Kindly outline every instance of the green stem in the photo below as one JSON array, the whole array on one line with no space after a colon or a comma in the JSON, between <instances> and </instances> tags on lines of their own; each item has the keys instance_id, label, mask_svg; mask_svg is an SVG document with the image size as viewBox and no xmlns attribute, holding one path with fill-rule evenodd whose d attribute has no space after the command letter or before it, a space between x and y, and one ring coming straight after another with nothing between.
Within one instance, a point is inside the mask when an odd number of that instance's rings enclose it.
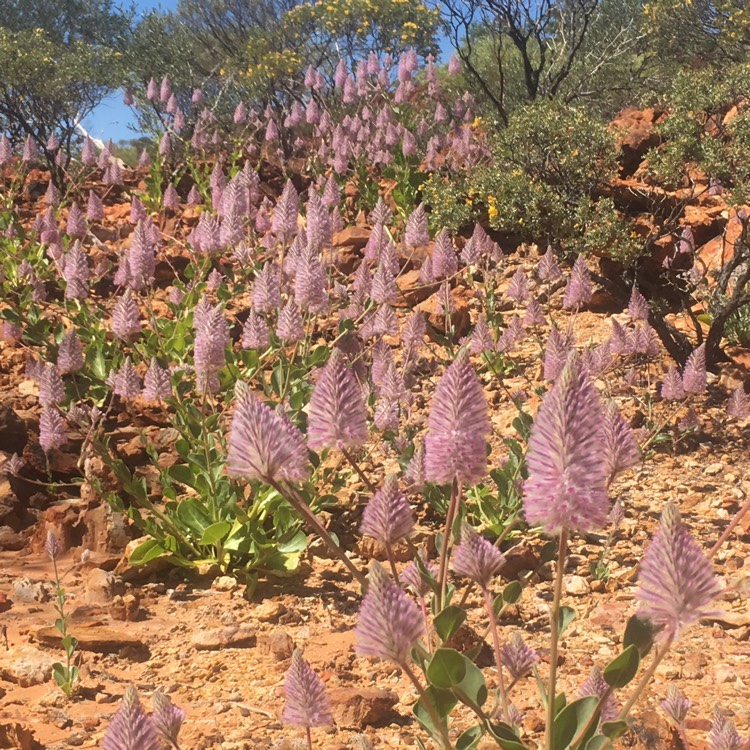
<instances>
[{"instance_id":1,"label":"green stem","mask_svg":"<svg viewBox=\"0 0 750 750\"><path fill-rule=\"evenodd\" d=\"M652 662L648 669L643 675L627 702L623 706L617 719L621 721L626 719L629 713L652 678L658 666L666 655L670 648L674 639L674 635L670 635L664 642L661 647L657 649Z\"/></svg>"},{"instance_id":2,"label":"green stem","mask_svg":"<svg viewBox=\"0 0 750 750\"><path fill-rule=\"evenodd\" d=\"M559 614L565 561L567 549L568 533L567 528L563 528L560 535L558 550L557 567L551 611L550 664L550 669L547 699L547 716L545 738L545 750L553 750L552 742L555 713L556 684L559 638Z\"/></svg>"},{"instance_id":3,"label":"green stem","mask_svg":"<svg viewBox=\"0 0 750 750\"><path fill-rule=\"evenodd\" d=\"M508 709L508 703L507 692L505 686L499 639L497 620L494 611L492 596L488 589L483 590L485 606L487 610L493 640L493 644L498 680L499 701L496 701L495 710L497 707L497 702L501 705L503 721L510 724Z\"/></svg>"},{"instance_id":4,"label":"green stem","mask_svg":"<svg viewBox=\"0 0 750 750\"><path fill-rule=\"evenodd\" d=\"M447 585L448 550L450 545L452 529L456 514L461 492L460 482L454 477L452 484L451 495L447 512L440 558L439 576L440 596L439 604L441 611L445 604Z\"/></svg>"},{"instance_id":5,"label":"green stem","mask_svg":"<svg viewBox=\"0 0 750 750\"><path fill-rule=\"evenodd\" d=\"M451 743L447 728L443 720L438 715L432 702L423 687L414 673L406 662L399 665L414 685L421 699L423 704L431 719L435 727L440 732L440 746L442 750L452 750L453 747Z\"/></svg>"},{"instance_id":6,"label":"green stem","mask_svg":"<svg viewBox=\"0 0 750 750\"><path fill-rule=\"evenodd\" d=\"M364 588L366 584L366 578L354 565L346 555L343 549L334 541L332 537L303 499L299 497L291 485L287 485L288 491L274 481L267 480L270 485L300 514L314 532L318 534L330 550L345 566L350 572L356 581Z\"/></svg>"},{"instance_id":7,"label":"green stem","mask_svg":"<svg viewBox=\"0 0 750 750\"><path fill-rule=\"evenodd\" d=\"M351 465L360 478L364 483L372 494L375 494L376 488L362 470L351 454L346 448L342 447L341 452Z\"/></svg>"}]
</instances>

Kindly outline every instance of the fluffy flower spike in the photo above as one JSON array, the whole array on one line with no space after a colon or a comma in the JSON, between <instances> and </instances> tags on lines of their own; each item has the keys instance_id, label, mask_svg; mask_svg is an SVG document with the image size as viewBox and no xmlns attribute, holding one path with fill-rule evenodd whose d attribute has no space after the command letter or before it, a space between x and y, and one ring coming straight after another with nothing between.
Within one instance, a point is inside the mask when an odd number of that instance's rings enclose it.
<instances>
[{"instance_id":1,"label":"fluffy flower spike","mask_svg":"<svg viewBox=\"0 0 750 750\"><path fill-rule=\"evenodd\" d=\"M712 606L721 591L721 587L708 558L682 522L678 509L670 502L663 511L659 530L646 550L640 567L639 586L635 596L640 601L639 614L647 618L658 628L662 629L665 638L678 638L683 630L703 617L716 612Z\"/></svg>"},{"instance_id":2,"label":"fluffy flower spike","mask_svg":"<svg viewBox=\"0 0 750 750\"><path fill-rule=\"evenodd\" d=\"M440 380L432 402L425 444L425 477L427 481L443 484L451 482L455 479L465 485L473 485L480 481L487 470L486 439L491 429L485 397L480 383L470 364L466 350L462 350Z\"/></svg>"},{"instance_id":3,"label":"fluffy flower spike","mask_svg":"<svg viewBox=\"0 0 750 750\"><path fill-rule=\"evenodd\" d=\"M334 724L330 704L323 681L303 658L300 650L295 650L292 656L291 664L287 672L284 686L286 699L282 714L282 721L285 725L306 728L318 726L329 726Z\"/></svg>"},{"instance_id":4,"label":"fluffy flower spike","mask_svg":"<svg viewBox=\"0 0 750 750\"><path fill-rule=\"evenodd\" d=\"M543 400L533 426L529 442L528 463L529 477L524 486L524 507L527 520L532 524L540 524L549 535L556 535L564 528L584 531L604 527L607 522L609 504L606 487L607 460L601 449L603 414L600 397L578 356L573 354L552 388Z\"/></svg>"}]
</instances>

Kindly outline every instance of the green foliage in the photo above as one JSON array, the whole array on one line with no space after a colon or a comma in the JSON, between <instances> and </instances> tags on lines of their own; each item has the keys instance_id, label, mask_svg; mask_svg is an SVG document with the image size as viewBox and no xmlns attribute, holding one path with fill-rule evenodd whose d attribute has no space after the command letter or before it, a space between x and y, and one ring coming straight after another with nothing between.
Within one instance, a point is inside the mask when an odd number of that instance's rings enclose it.
<instances>
[{"instance_id":1,"label":"green foliage","mask_svg":"<svg viewBox=\"0 0 750 750\"><path fill-rule=\"evenodd\" d=\"M35 0L13 0L4 4L0 30L0 129L7 130L19 141L30 133L40 148L44 147L50 134L56 131L64 143L69 143L74 131L76 119L90 113L107 94L119 85L123 78L122 51L127 43L131 17L107 0L63 0L55 6L55 13L50 13L49 4Z\"/></svg>"},{"instance_id":2,"label":"green foliage","mask_svg":"<svg viewBox=\"0 0 750 750\"><path fill-rule=\"evenodd\" d=\"M615 135L605 122L581 109L546 101L540 101L517 110L506 128L499 128L487 141L492 155L485 163L465 173L433 173L423 187L424 199L430 207L430 220L434 229L445 226L454 232L484 218L491 227L510 237L539 243L554 242L575 253L603 254L629 263L642 251L642 243L627 221L616 209L611 199L600 197L603 186L616 175Z\"/></svg>"},{"instance_id":3,"label":"green foliage","mask_svg":"<svg viewBox=\"0 0 750 750\"><path fill-rule=\"evenodd\" d=\"M750 168L746 156L750 147L750 116L746 103L750 93L750 64L745 63L726 67L719 76L710 68L700 72L684 71L675 77L672 86L665 99L668 115L657 129L664 143L648 157L651 174L671 187L683 184L689 167L697 167L709 177L720 180L725 189L731 191L730 200L739 203L746 201L750 195Z\"/></svg>"}]
</instances>

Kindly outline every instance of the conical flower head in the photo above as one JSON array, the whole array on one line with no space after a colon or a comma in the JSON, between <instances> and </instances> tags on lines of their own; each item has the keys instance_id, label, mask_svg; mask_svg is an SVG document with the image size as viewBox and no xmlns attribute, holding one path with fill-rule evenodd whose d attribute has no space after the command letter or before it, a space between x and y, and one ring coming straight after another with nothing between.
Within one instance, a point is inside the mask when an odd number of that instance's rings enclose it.
<instances>
[{"instance_id":1,"label":"conical flower head","mask_svg":"<svg viewBox=\"0 0 750 750\"><path fill-rule=\"evenodd\" d=\"M121 704L109 725L102 744L103 750L157 750L161 749L161 743L154 724L145 712L134 687L130 685L126 690Z\"/></svg>"},{"instance_id":2,"label":"conical flower head","mask_svg":"<svg viewBox=\"0 0 750 750\"><path fill-rule=\"evenodd\" d=\"M158 691L153 693L151 700L154 710L151 716L151 720L156 730L163 740L174 746L178 746L179 733L185 718L186 714L184 710L174 705L168 696Z\"/></svg>"},{"instance_id":3,"label":"conical flower head","mask_svg":"<svg viewBox=\"0 0 750 750\"><path fill-rule=\"evenodd\" d=\"M308 455L303 435L292 423L263 403L249 391L240 393L231 425L228 443L228 469L230 474L258 479L269 484L281 481L304 481L309 475Z\"/></svg>"},{"instance_id":4,"label":"conical flower head","mask_svg":"<svg viewBox=\"0 0 750 750\"><path fill-rule=\"evenodd\" d=\"M103 220L105 215L104 210L103 203L100 197L91 189L88 197L86 217L89 221L96 222Z\"/></svg>"},{"instance_id":5,"label":"conical flower head","mask_svg":"<svg viewBox=\"0 0 750 750\"><path fill-rule=\"evenodd\" d=\"M511 279L510 283L506 292L507 296L518 303L524 303L529 297L529 288L528 279L522 268L518 268Z\"/></svg>"},{"instance_id":6,"label":"conical flower head","mask_svg":"<svg viewBox=\"0 0 750 750\"><path fill-rule=\"evenodd\" d=\"M242 348L247 349L256 349L265 350L269 345L270 340L268 327L264 319L252 309L251 309L242 330L241 343Z\"/></svg>"},{"instance_id":7,"label":"conical flower head","mask_svg":"<svg viewBox=\"0 0 750 750\"><path fill-rule=\"evenodd\" d=\"M750 405L748 402L748 398L743 385L739 385L732 393L727 403L727 414L735 419L742 422L750 416Z\"/></svg>"},{"instance_id":8,"label":"conical flower head","mask_svg":"<svg viewBox=\"0 0 750 750\"><path fill-rule=\"evenodd\" d=\"M487 464L486 440L491 429L485 397L480 383L469 362L468 353L463 349L440 380L432 402L425 444L425 476L428 481L440 484L451 482L455 479L464 485L475 485L485 476Z\"/></svg>"},{"instance_id":9,"label":"conical flower head","mask_svg":"<svg viewBox=\"0 0 750 750\"><path fill-rule=\"evenodd\" d=\"M407 246L414 247L419 247L428 244L429 240L429 236L427 216L423 205L419 204L412 212L407 220L404 239Z\"/></svg>"},{"instance_id":10,"label":"conical flower head","mask_svg":"<svg viewBox=\"0 0 750 750\"><path fill-rule=\"evenodd\" d=\"M434 249L432 255L432 276L435 281L451 277L457 272L458 268L457 257L453 243L446 229L441 229L435 238Z\"/></svg>"},{"instance_id":11,"label":"conical flower head","mask_svg":"<svg viewBox=\"0 0 750 750\"><path fill-rule=\"evenodd\" d=\"M504 558L499 549L478 533L470 526L465 524L462 528L461 539L452 556L452 569L459 575L470 579L478 583L483 590L489 590L493 578L499 571L503 563Z\"/></svg>"},{"instance_id":12,"label":"conical flower head","mask_svg":"<svg viewBox=\"0 0 750 750\"><path fill-rule=\"evenodd\" d=\"M293 237L297 232L298 227L297 225L299 209L299 196L291 180L288 180L273 212L272 227L273 232L287 241Z\"/></svg>"},{"instance_id":13,"label":"conical flower head","mask_svg":"<svg viewBox=\"0 0 750 750\"><path fill-rule=\"evenodd\" d=\"M364 510L360 527L360 533L371 537L385 545L392 546L402 539L407 538L414 528L414 518L412 510L405 496L400 490L396 475L389 475L380 489L372 496Z\"/></svg>"},{"instance_id":14,"label":"conical flower head","mask_svg":"<svg viewBox=\"0 0 750 750\"><path fill-rule=\"evenodd\" d=\"M683 387L686 393L701 394L706 390L707 382L705 344L700 344L689 356L683 369L682 380Z\"/></svg>"},{"instance_id":15,"label":"conical flower head","mask_svg":"<svg viewBox=\"0 0 750 750\"><path fill-rule=\"evenodd\" d=\"M544 367L543 369L544 379L550 381L555 381L563 370L571 352L571 342L569 336L561 334L559 330L553 326L550 330L544 356Z\"/></svg>"},{"instance_id":16,"label":"conical flower head","mask_svg":"<svg viewBox=\"0 0 750 750\"><path fill-rule=\"evenodd\" d=\"M315 451L329 448L359 447L367 441L367 412L361 390L352 372L346 367L340 350L334 349L314 389L308 408L308 444Z\"/></svg>"},{"instance_id":17,"label":"conical flower head","mask_svg":"<svg viewBox=\"0 0 750 750\"><path fill-rule=\"evenodd\" d=\"M552 388L543 400L531 431L527 460L529 476L524 486L524 508L527 521L531 524L540 524L549 535L556 535L564 528L586 531L604 527L607 522L609 503L606 487L607 461L601 449L603 413L599 394L577 355L573 354Z\"/></svg>"},{"instance_id":18,"label":"conical flower head","mask_svg":"<svg viewBox=\"0 0 750 750\"><path fill-rule=\"evenodd\" d=\"M139 335L141 328L138 306L135 299L130 292L130 290L126 290L125 294L118 300L113 309L111 324L111 328L114 335L118 338L124 341L131 341Z\"/></svg>"},{"instance_id":19,"label":"conical flower head","mask_svg":"<svg viewBox=\"0 0 750 750\"><path fill-rule=\"evenodd\" d=\"M318 726L329 726L334 724L330 704L323 681L303 658L300 650L295 650L292 656L291 663L286 675L284 688L286 697L286 701L282 712L282 723L288 726L307 728Z\"/></svg>"},{"instance_id":20,"label":"conical flower head","mask_svg":"<svg viewBox=\"0 0 750 750\"><path fill-rule=\"evenodd\" d=\"M577 310L589 302L593 295L593 287L589 270L582 255L579 255L574 264L563 298L563 307L568 310Z\"/></svg>"},{"instance_id":21,"label":"conical flower head","mask_svg":"<svg viewBox=\"0 0 750 750\"><path fill-rule=\"evenodd\" d=\"M581 685L579 691L579 697L593 696L600 699L611 690L597 666L593 666L590 675ZM618 707L615 698L610 694L606 700L602 703L600 717L601 722L613 721L616 717L618 713Z\"/></svg>"},{"instance_id":22,"label":"conical flower head","mask_svg":"<svg viewBox=\"0 0 750 750\"><path fill-rule=\"evenodd\" d=\"M39 403L43 406L58 406L65 400L65 389L63 381L56 366L48 362L44 369L40 379L39 390Z\"/></svg>"},{"instance_id":23,"label":"conical flower head","mask_svg":"<svg viewBox=\"0 0 750 750\"><path fill-rule=\"evenodd\" d=\"M513 681L516 681L522 678L530 672L539 660L539 656L537 652L525 643L520 633L514 633L510 642L504 645L501 650L501 660L503 665L508 671Z\"/></svg>"},{"instance_id":24,"label":"conical flower head","mask_svg":"<svg viewBox=\"0 0 750 750\"><path fill-rule=\"evenodd\" d=\"M649 316L649 308L648 303L645 298L635 286L634 286L631 293L631 297L628 306L628 314L632 321L647 321Z\"/></svg>"},{"instance_id":25,"label":"conical flower head","mask_svg":"<svg viewBox=\"0 0 750 750\"><path fill-rule=\"evenodd\" d=\"M196 334L194 348L194 361L198 387L203 392L215 392L219 387L218 375L226 362L226 350L230 342L230 335L229 326L221 307L218 303L208 311L196 327Z\"/></svg>"},{"instance_id":26,"label":"conical flower head","mask_svg":"<svg viewBox=\"0 0 750 750\"><path fill-rule=\"evenodd\" d=\"M665 638L677 638L683 630L703 617L715 613L712 606L722 589L712 569L711 563L701 548L684 525L674 504L668 503L663 512L659 529L644 554L639 573L639 587L635 595L640 604L638 613L651 621L655 627L662 629Z\"/></svg>"},{"instance_id":27,"label":"conical flower head","mask_svg":"<svg viewBox=\"0 0 750 750\"><path fill-rule=\"evenodd\" d=\"M561 278L562 272L553 251L551 246L548 246L546 253L542 257L537 267L537 275L540 280L549 283L557 280Z\"/></svg>"},{"instance_id":28,"label":"conical flower head","mask_svg":"<svg viewBox=\"0 0 750 750\"><path fill-rule=\"evenodd\" d=\"M304 328L302 316L298 308L291 299L282 309L279 315L276 328L276 334L283 343L288 344L292 344L301 341L304 337Z\"/></svg>"},{"instance_id":29,"label":"conical flower head","mask_svg":"<svg viewBox=\"0 0 750 750\"><path fill-rule=\"evenodd\" d=\"M674 685L670 685L665 700L661 702L660 706L675 723L678 726L683 726L689 709L691 705L691 701L684 693L681 689Z\"/></svg>"},{"instance_id":30,"label":"conical flower head","mask_svg":"<svg viewBox=\"0 0 750 750\"><path fill-rule=\"evenodd\" d=\"M494 351L495 345L492 335L484 315L480 315L471 336L470 348L471 354L480 354L489 351Z\"/></svg>"},{"instance_id":31,"label":"conical flower head","mask_svg":"<svg viewBox=\"0 0 750 750\"><path fill-rule=\"evenodd\" d=\"M158 360L154 357L151 361L144 378L144 386L142 395L146 400L153 401L164 401L172 396L172 389L170 379L169 372L159 364Z\"/></svg>"},{"instance_id":32,"label":"conical flower head","mask_svg":"<svg viewBox=\"0 0 750 750\"><path fill-rule=\"evenodd\" d=\"M707 738L709 750L742 750L746 745L736 729L735 724L726 718L719 707L715 705L713 713L711 730Z\"/></svg>"},{"instance_id":33,"label":"conical flower head","mask_svg":"<svg viewBox=\"0 0 750 750\"><path fill-rule=\"evenodd\" d=\"M675 366L671 366L665 375L662 384L660 392L662 398L666 400L681 400L686 396L681 375Z\"/></svg>"},{"instance_id":34,"label":"conical flower head","mask_svg":"<svg viewBox=\"0 0 750 750\"><path fill-rule=\"evenodd\" d=\"M417 596L423 597L427 595L431 589L429 583L424 579L422 574L415 561L412 561L406 566L401 574L400 578L403 584L407 589L411 589ZM437 581L439 572L437 565L425 559L422 552L420 550L418 557L422 567L425 569L433 581Z\"/></svg>"},{"instance_id":35,"label":"conical flower head","mask_svg":"<svg viewBox=\"0 0 750 750\"><path fill-rule=\"evenodd\" d=\"M64 374L76 372L83 368L85 363L82 344L80 339L75 329L72 329L63 336L58 350L57 369L60 374Z\"/></svg>"},{"instance_id":36,"label":"conical flower head","mask_svg":"<svg viewBox=\"0 0 750 750\"><path fill-rule=\"evenodd\" d=\"M141 381L130 358L128 356L120 369L115 375L113 389L115 394L124 399L133 398L141 394Z\"/></svg>"},{"instance_id":37,"label":"conical flower head","mask_svg":"<svg viewBox=\"0 0 750 750\"><path fill-rule=\"evenodd\" d=\"M388 575L379 563L374 562L370 570L368 590L359 611L358 623L355 629L355 650L358 655L375 657L402 665L407 664L411 649L424 632L423 618L418 606Z\"/></svg>"},{"instance_id":38,"label":"conical flower head","mask_svg":"<svg viewBox=\"0 0 750 750\"><path fill-rule=\"evenodd\" d=\"M39 444L46 453L65 444L68 440L63 419L56 407L50 406L44 406L40 415L39 428Z\"/></svg>"},{"instance_id":39,"label":"conical flower head","mask_svg":"<svg viewBox=\"0 0 750 750\"><path fill-rule=\"evenodd\" d=\"M623 417L614 401L610 401L606 406L602 428L607 467L607 485L611 482L618 473L638 463L639 459L639 450L633 430Z\"/></svg>"}]
</instances>

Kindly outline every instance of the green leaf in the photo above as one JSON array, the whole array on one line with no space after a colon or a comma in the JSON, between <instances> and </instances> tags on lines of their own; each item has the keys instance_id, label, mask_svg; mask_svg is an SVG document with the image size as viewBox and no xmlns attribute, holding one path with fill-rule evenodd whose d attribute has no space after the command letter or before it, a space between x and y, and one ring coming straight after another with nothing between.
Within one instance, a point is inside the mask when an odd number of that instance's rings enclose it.
<instances>
[{"instance_id":1,"label":"green leaf","mask_svg":"<svg viewBox=\"0 0 750 750\"><path fill-rule=\"evenodd\" d=\"M465 704L479 711L487 699L488 693L482 672L467 658L453 649L442 648L437 650L430 661L427 670L427 677L431 685L445 689L451 689L458 699Z\"/></svg>"},{"instance_id":2,"label":"green leaf","mask_svg":"<svg viewBox=\"0 0 750 750\"><path fill-rule=\"evenodd\" d=\"M605 736L611 740L617 739L618 738L627 732L629 727L627 721L610 721L602 723L600 730Z\"/></svg>"},{"instance_id":3,"label":"green leaf","mask_svg":"<svg viewBox=\"0 0 750 750\"><path fill-rule=\"evenodd\" d=\"M561 606L558 613L558 635L561 637L563 633L576 617L576 613L573 608L565 606Z\"/></svg>"},{"instance_id":4,"label":"green leaf","mask_svg":"<svg viewBox=\"0 0 750 750\"><path fill-rule=\"evenodd\" d=\"M211 525L211 520L204 506L197 500L193 498L187 498L179 502L176 509L176 515L178 520L190 531L197 535L202 535L207 528Z\"/></svg>"},{"instance_id":5,"label":"green leaf","mask_svg":"<svg viewBox=\"0 0 750 750\"><path fill-rule=\"evenodd\" d=\"M627 622L623 639L623 646L626 647L633 645L637 648L642 658L646 656L652 648L653 644L654 629L650 621L633 614Z\"/></svg>"},{"instance_id":6,"label":"green leaf","mask_svg":"<svg viewBox=\"0 0 750 750\"><path fill-rule=\"evenodd\" d=\"M434 627L440 638L442 643L448 641L456 633L466 620L466 613L462 608L455 605L452 605L442 610L433 620Z\"/></svg>"},{"instance_id":7,"label":"green leaf","mask_svg":"<svg viewBox=\"0 0 750 750\"><path fill-rule=\"evenodd\" d=\"M631 644L608 664L603 673L604 679L608 685L614 688L621 688L625 686L633 679L637 672L640 664L640 655L637 647L633 644Z\"/></svg>"},{"instance_id":8,"label":"green leaf","mask_svg":"<svg viewBox=\"0 0 750 750\"><path fill-rule=\"evenodd\" d=\"M225 521L221 521L210 525L204 531L199 543L202 545L214 545L226 538L232 527L230 523Z\"/></svg>"},{"instance_id":9,"label":"green leaf","mask_svg":"<svg viewBox=\"0 0 750 750\"><path fill-rule=\"evenodd\" d=\"M457 702L453 694L450 690L444 690L430 686L425 691L426 696L432 704L437 714L443 722L445 727L445 718L450 715ZM420 698L413 710L413 714L420 724L434 737L439 736L439 729L435 725L428 711L425 706L424 699Z\"/></svg>"},{"instance_id":10,"label":"green leaf","mask_svg":"<svg viewBox=\"0 0 750 750\"><path fill-rule=\"evenodd\" d=\"M527 748L520 740L514 731L512 727L504 723L490 723L488 728L489 732L503 750L527 750Z\"/></svg>"},{"instance_id":11,"label":"green leaf","mask_svg":"<svg viewBox=\"0 0 750 750\"><path fill-rule=\"evenodd\" d=\"M159 542L153 539L149 539L138 546L131 555L129 560L130 564L136 566L145 564L152 560L157 558L166 553L167 551Z\"/></svg>"},{"instance_id":12,"label":"green leaf","mask_svg":"<svg viewBox=\"0 0 750 750\"><path fill-rule=\"evenodd\" d=\"M589 740L589 741L585 746L585 750L612 750L612 743L606 736L598 735Z\"/></svg>"},{"instance_id":13,"label":"green leaf","mask_svg":"<svg viewBox=\"0 0 750 750\"><path fill-rule=\"evenodd\" d=\"M503 589L502 596L503 600L508 604L515 604L521 598L522 592L522 586L519 581L512 581Z\"/></svg>"},{"instance_id":14,"label":"green leaf","mask_svg":"<svg viewBox=\"0 0 750 750\"><path fill-rule=\"evenodd\" d=\"M598 723L595 719L598 713L599 698L592 696L588 696L572 702L560 711L555 718L552 733L552 750L567 750L573 741L577 739L585 746L587 736L579 737L587 725L591 725L586 734L595 732Z\"/></svg>"},{"instance_id":15,"label":"green leaf","mask_svg":"<svg viewBox=\"0 0 750 750\"><path fill-rule=\"evenodd\" d=\"M460 735L455 744L456 750L474 750L478 744L483 735L483 729L479 724L465 731Z\"/></svg>"}]
</instances>

